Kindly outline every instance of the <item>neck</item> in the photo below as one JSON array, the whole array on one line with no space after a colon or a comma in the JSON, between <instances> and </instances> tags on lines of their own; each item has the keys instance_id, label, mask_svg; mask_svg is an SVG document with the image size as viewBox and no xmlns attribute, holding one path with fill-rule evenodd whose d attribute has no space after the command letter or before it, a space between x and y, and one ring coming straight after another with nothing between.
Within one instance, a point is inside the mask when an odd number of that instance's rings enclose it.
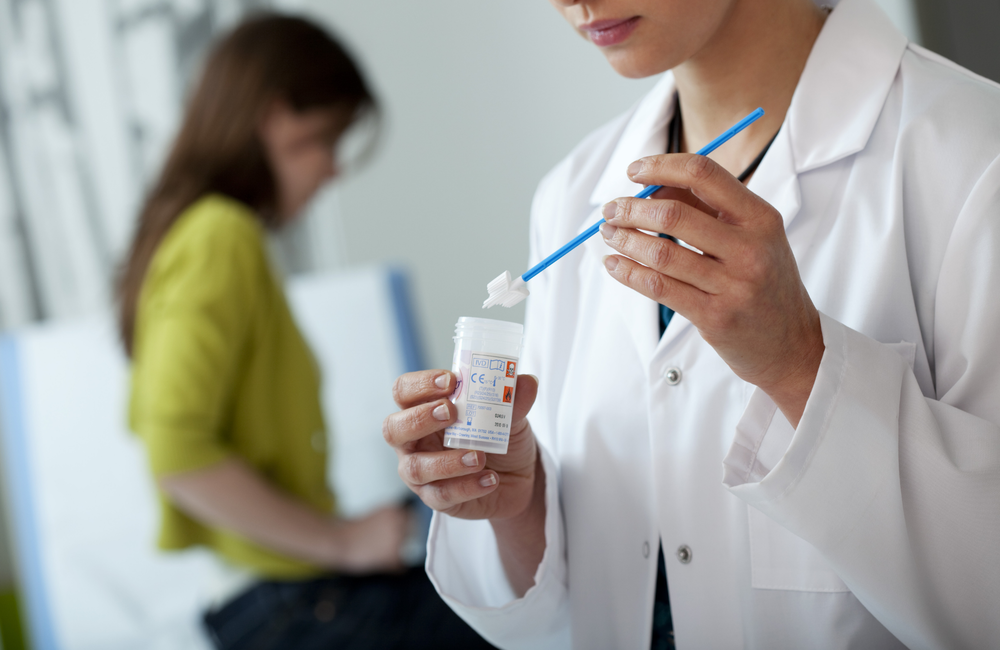
<instances>
[{"instance_id":1,"label":"neck","mask_svg":"<svg viewBox=\"0 0 1000 650\"><path fill-rule=\"evenodd\" d=\"M696 54L673 70L683 117L682 151L696 151L760 105L766 116L710 156L734 174L738 174L752 161L780 128L813 45L825 21L825 12L806 0L737 0L728 17L709 43Z\"/></svg>"}]
</instances>

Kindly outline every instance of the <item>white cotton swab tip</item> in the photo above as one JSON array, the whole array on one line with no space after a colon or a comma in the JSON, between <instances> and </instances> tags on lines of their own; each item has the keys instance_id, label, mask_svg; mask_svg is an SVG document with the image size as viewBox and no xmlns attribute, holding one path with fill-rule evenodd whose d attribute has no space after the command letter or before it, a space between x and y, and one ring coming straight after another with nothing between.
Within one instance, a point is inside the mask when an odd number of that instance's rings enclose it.
<instances>
[{"instance_id":1,"label":"white cotton swab tip","mask_svg":"<svg viewBox=\"0 0 1000 650\"><path fill-rule=\"evenodd\" d=\"M512 307L522 301L529 295L529 291L522 277L512 278L510 271L506 271L487 285L489 297L483 304L483 308L487 309L495 306Z\"/></svg>"}]
</instances>

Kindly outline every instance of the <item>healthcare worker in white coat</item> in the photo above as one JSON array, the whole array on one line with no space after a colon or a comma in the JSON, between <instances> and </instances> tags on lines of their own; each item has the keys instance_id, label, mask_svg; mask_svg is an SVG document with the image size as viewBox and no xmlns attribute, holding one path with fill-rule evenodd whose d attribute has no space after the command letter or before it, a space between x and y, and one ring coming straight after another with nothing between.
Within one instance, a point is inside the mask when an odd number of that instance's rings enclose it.
<instances>
[{"instance_id":1,"label":"healthcare worker in white coat","mask_svg":"<svg viewBox=\"0 0 1000 650\"><path fill-rule=\"evenodd\" d=\"M503 648L689 649L1000 648L1000 87L906 41L872 0L844 0L831 12L803 0L551 0L571 24L601 48L616 71L633 78L670 71L634 109L590 135L542 181L532 208L531 263L549 254L603 214L609 219L601 233L530 282L522 370L517 389L513 432L507 456L444 449L440 430L455 418L452 373L441 370L404 375L393 388L402 411L387 418L384 434L400 455L400 475L436 512L429 543L428 572L446 601L488 640ZM759 105L768 115L707 159L669 151L693 152ZM653 183L666 186L649 201L624 198Z\"/></svg>"}]
</instances>

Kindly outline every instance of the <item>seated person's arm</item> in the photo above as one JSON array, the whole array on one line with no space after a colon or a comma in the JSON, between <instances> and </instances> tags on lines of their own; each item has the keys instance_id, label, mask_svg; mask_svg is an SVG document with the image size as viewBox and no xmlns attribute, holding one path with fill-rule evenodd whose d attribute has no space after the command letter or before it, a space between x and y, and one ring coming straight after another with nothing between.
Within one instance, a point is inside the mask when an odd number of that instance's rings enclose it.
<instances>
[{"instance_id":1,"label":"seated person's arm","mask_svg":"<svg viewBox=\"0 0 1000 650\"><path fill-rule=\"evenodd\" d=\"M207 468L161 478L158 483L175 504L188 515L210 526L232 530L261 545L286 555L334 570L359 573L389 570L400 566L399 549L406 531L407 512L395 507L381 509L361 520L345 521L322 515L294 498L283 493L240 459L232 457Z\"/></svg>"}]
</instances>

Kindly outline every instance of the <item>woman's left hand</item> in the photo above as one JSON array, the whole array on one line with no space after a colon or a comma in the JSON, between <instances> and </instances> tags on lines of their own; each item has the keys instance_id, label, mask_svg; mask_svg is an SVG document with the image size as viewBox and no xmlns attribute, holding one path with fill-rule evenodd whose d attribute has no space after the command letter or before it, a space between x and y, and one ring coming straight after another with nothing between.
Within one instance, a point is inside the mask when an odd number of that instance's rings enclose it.
<instances>
[{"instance_id":1,"label":"woman's left hand","mask_svg":"<svg viewBox=\"0 0 1000 650\"><path fill-rule=\"evenodd\" d=\"M635 183L665 186L649 199L622 198L605 205L601 231L608 245L623 255L608 255L604 261L610 275L619 282L685 316L739 377L765 390L795 427L809 397L824 349L819 316L799 276L797 265L785 234L782 215L715 162L700 155L674 154L647 157L629 166L628 174ZM671 235L705 253L699 254L665 238L643 233L639 229Z\"/></svg>"}]
</instances>

